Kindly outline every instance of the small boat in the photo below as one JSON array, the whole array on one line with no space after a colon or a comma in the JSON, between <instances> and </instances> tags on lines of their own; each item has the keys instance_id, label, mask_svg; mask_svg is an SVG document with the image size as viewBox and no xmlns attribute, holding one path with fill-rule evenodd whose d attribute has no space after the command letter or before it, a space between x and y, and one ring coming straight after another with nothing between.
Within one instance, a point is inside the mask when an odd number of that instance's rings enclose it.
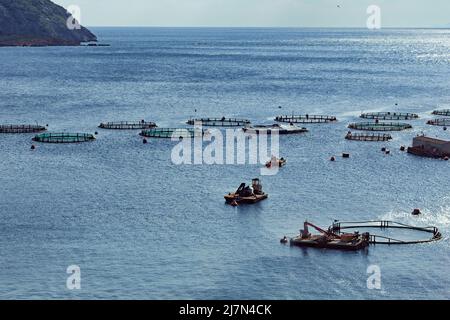
<instances>
[{"instance_id":1,"label":"small boat","mask_svg":"<svg viewBox=\"0 0 450 320\"><path fill-rule=\"evenodd\" d=\"M342 234L338 235L331 230L326 231L306 221L304 224L304 229L300 231L300 235L290 240L290 245L294 246L305 247L322 248L355 251L363 249L369 245L370 235L367 233L360 234L359 232ZM321 233L318 235L313 235L309 233L308 226L312 227Z\"/></svg>"},{"instance_id":2,"label":"small boat","mask_svg":"<svg viewBox=\"0 0 450 320\"><path fill-rule=\"evenodd\" d=\"M237 190L237 191L224 196L226 203L235 206L241 204L253 204L268 198L268 194L264 193L262 190L262 185L259 179L252 179L252 187L248 186L244 183L241 184Z\"/></svg>"},{"instance_id":3,"label":"small boat","mask_svg":"<svg viewBox=\"0 0 450 320\"><path fill-rule=\"evenodd\" d=\"M286 159L282 158L279 159L275 157L271 157L273 158L265 164L266 167L270 169L271 168L279 166L278 167L280 168L286 165L287 161Z\"/></svg>"},{"instance_id":4,"label":"small boat","mask_svg":"<svg viewBox=\"0 0 450 320\"><path fill-rule=\"evenodd\" d=\"M259 125L251 126L243 128L243 129L245 133L256 134L265 134L269 135L273 133L277 133L281 135L290 134L295 134L304 133L308 132L308 129L300 127L297 126L291 123L292 124L286 125L281 124L265 125Z\"/></svg>"}]
</instances>

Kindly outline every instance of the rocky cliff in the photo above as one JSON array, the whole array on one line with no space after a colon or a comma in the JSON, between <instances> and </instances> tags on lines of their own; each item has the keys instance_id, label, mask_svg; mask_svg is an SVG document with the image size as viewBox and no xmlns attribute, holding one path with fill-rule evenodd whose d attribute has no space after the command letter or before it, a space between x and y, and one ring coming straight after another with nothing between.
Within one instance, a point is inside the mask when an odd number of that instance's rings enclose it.
<instances>
[{"instance_id":1,"label":"rocky cliff","mask_svg":"<svg viewBox=\"0 0 450 320\"><path fill-rule=\"evenodd\" d=\"M83 42L96 41L96 36L85 28L70 30L67 25L67 21L70 16L64 8L55 4L49 0L0 0L0 46L35 46L58 45L79 45Z\"/></svg>"}]
</instances>

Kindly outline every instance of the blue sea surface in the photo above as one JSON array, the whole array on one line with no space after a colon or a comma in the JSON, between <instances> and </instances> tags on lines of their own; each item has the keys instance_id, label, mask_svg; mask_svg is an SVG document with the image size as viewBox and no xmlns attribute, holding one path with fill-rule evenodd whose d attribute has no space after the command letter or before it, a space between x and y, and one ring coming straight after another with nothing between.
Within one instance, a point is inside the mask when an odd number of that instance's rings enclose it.
<instances>
[{"instance_id":1,"label":"blue sea surface","mask_svg":"<svg viewBox=\"0 0 450 320\"><path fill-rule=\"evenodd\" d=\"M69 145L36 144L37 150L30 151L32 134L0 134L0 299L397 299L450 299L450 209L449 162L411 156L399 150L401 145L410 146L413 137L421 133L450 140L450 131L424 124L435 109L450 108L450 29L389 29L378 31L355 29L92 28L102 42L111 47L0 48L0 123L48 123L50 131L99 133L95 142ZM335 114L340 122L320 125L308 125L309 134L280 137L281 153L289 162L277 175L260 177L270 199L252 206L225 206L223 196L260 174L261 165L174 165L170 157L175 141L151 139L145 146L136 131L109 131L96 128L101 121L149 119L162 127L180 127L192 116L245 117L256 123L271 123L275 115L292 114ZM279 244L280 237L296 235L306 219L326 228L335 220L349 221L386 219L421 226L436 225L445 237L438 243L401 246L372 246L360 253L296 248ZM421 118L412 122L413 130L392 133L394 139L387 143L345 141L348 123L356 121L362 111L417 112ZM67 266L78 265L81 269L81 290L67 290ZM381 271L381 290L369 290L367 267L378 264ZM410 216L413 208L421 208L423 216ZM391 149L391 156L380 152L383 145ZM350 152L350 159L341 159L341 152ZM328 161L335 154L337 162Z\"/></svg>"}]
</instances>

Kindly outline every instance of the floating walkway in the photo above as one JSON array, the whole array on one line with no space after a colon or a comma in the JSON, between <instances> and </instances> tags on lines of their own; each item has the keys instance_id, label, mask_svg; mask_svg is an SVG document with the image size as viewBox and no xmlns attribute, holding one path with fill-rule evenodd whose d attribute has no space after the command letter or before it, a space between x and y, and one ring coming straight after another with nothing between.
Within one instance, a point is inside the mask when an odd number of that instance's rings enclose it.
<instances>
[{"instance_id":1,"label":"floating walkway","mask_svg":"<svg viewBox=\"0 0 450 320\"><path fill-rule=\"evenodd\" d=\"M450 118L443 118L439 119L430 120L426 123L429 125L440 126L450 126Z\"/></svg>"},{"instance_id":2,"label":"floating walkway","mask_svg":"<svg viewBox=\"0 0 450 320\"><path fill-rule=\"evenodd\" d=\"M345 139L355 141L362 141L381 142L385 142L391 140L392 140L392 136L389 134L365 134L353 133L349 132L346 136Z\"/></svg>"},{"instance_id":3,"label":"floating walkway","mask_svg":"<svg viewBox=\"0 0 450 320\"><path fill-rule=\"evenodd\" d=\"M308 123L312 124L319 123L325 123L336 122L337 120L338 119L334 116L318 115L293 115L289 116L277 116L274 120L278 122L291 123Z\"/></svg>"},{"instance_id":4,"label":"floating walkway","mask_svg":"<svg viewBox=\"0 0 450 320\"><path fill-rule=\"evenodd\" d=\"M92 141L96 139L94 135L86 133L44 133L35 136L32 140L37 142L50 143L78 143Z\"/></svg>"},{"instance_id":5,"label":"floating walkway","mask_svg":"<svg viewBox=\"0 0 450 320\"><path fill-rule=\"evenodd\" d=\"M155 138L168 138L166 139L175 138L185 138L200 137L206 135L208 131L204 130L188 128L153 128L155 129L144 130L139 134L144 137Z\"/></svg>"},{"instance_id":6,"label":"floating walkway","mask_svg":"<svg viewBox=\"0 0 450 320\"><path fill-rule=\"evenodd\" d=\"M0 133L35 133L45 131L47 130L45 126L35 125L0 125Z\"/></svg>"},{"instance_id":7,"label":"floating walkway","mask_svg":"<svg viewBox=\"0 0 450 320\"><path fill-rule=\"evenodd\" d=\"M348 126L348 128L355 130L374 131L400 131L413 128L410 124L404 123L396 123L390 122L392 123L370 122L365 122L361 123L353 123Z\"/></svg>"},{"instance_id":8,"label":"floating walkway","mask_svg":"<svg viewBox=\"0 0 450 320\"><path fill-rule=\"evenodd\" d=\"M98 127L103 129L122 130L131 130L144 129L148 129L157 127L157 125L153 122L138 121L134 122L125 121L122 121L118 122L111 122L101 123Z\"/></svg>"},{"instance_id":9,"label":"floating walkway","mask_svg":"<svg viewBox=\"0 0 450 320\"><path fill-rule=\"evenodd\" d=\"M450 117L450 109L445 109L443 110L436 110L432 112L433 115L446 116Z\"/></svg>"},{"instance_id":10,"label":"floating walkway","mask_svg":"<svg viewBox=\"0 0 450 320\"><path fill-rule=\"evenodd\" d=\"M417 231L426 233L431 234L431 238L422 239L418 240L401 240L388 237L370 234L370 238L369 243L372 244L399 245L397 244L417 244L428 243L438 241L442 239L442 236L437 227L418 227L391 221L373 221L351 222L342 222L336 221L330 228L333 232L341 234L343 230L358 229L378 229L382 230L389 229L407 229L413 231Z\"/></svg>"},{"instance_id":11,"label":"floating walkway","mask_svg":"<svg viewBox=\"0 0 450 320\"><path fill-rule=\"evenodd\" d=\"M191 119L186 122L189 125L201 124L202 126L221 127L243 127L248 125L252 122L248 121L250 120L244 119L228 118L222 117L224 118L209 118Z\"/></svg>"},{"instance_id":12,"label":"floating walkway","mask_svg":"<svg viewBox=\"0 0 450 320\"><path fill-rule=\"evenodd\" d=\"M412 120L420 118L417 114L411 113L385 112L374 112L372 113L364 113L359 117L366 119L387 120Z\"/></svg>"}]
</instances>

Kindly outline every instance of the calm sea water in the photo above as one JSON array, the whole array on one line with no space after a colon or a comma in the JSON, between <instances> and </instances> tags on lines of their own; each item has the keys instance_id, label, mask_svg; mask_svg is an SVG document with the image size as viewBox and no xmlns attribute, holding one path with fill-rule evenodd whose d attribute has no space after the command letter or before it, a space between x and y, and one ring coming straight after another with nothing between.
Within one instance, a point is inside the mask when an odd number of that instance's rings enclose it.
<instances>
[{"instance_id":1,"label":"calm sea water","mask_svg":"<svg viewBox=\"0 0 450 320\"><path fill-rule=\"evenodd\" d=\"M270 199L257 205L233 208L224 204L223 195L259 174L259 166L177 166L171 163L172 141L152 140L144 146L137 132L100 131L96 142L74 145L37 145L37 151L30 151L32 135L0 135L0 299L46 298L207 299L450 299L449 253L450 213L449 162L413 157L399 151L401 145L410 145L412 137L424 130L429 135L448 139L450 133L424 124L433 109L450 107L450 30L386 30L382 31L317 29L93 29L102 41L113 46L92 48L0 48L0 123L48 123L51 131L94 132L101 121L149 119L161 126L180 126L191 116L237 116L268 124L273 115L299 113L338 115L339 123L310 126L308 135L281 137L281 153L289 162L276 176L261 178ZM321 250L306 250L280 245L279 240L283 235L295 235L305 219L326 227L335 219L346 220L386 219L418 225L434 225L440 228L446 239L434 244L392 247L375 246L364 252L352 253ZM348 123L356 120L361 111L384 111L419 112L421 119L413 122L414 130L394 134L394 141L387 143L363 143L344 141ZM66 267L76 264L81 267L81 291L71 291L66 288ZM367 267L379 264L382 275L382 290L367 290ZM352 158L331 163L330 156L350 151ZM417 207L425 213L420 217L411 217L410 212ZM389 157L379 151L385 145L393 151Z\"/></svg>"}]
</instances>

